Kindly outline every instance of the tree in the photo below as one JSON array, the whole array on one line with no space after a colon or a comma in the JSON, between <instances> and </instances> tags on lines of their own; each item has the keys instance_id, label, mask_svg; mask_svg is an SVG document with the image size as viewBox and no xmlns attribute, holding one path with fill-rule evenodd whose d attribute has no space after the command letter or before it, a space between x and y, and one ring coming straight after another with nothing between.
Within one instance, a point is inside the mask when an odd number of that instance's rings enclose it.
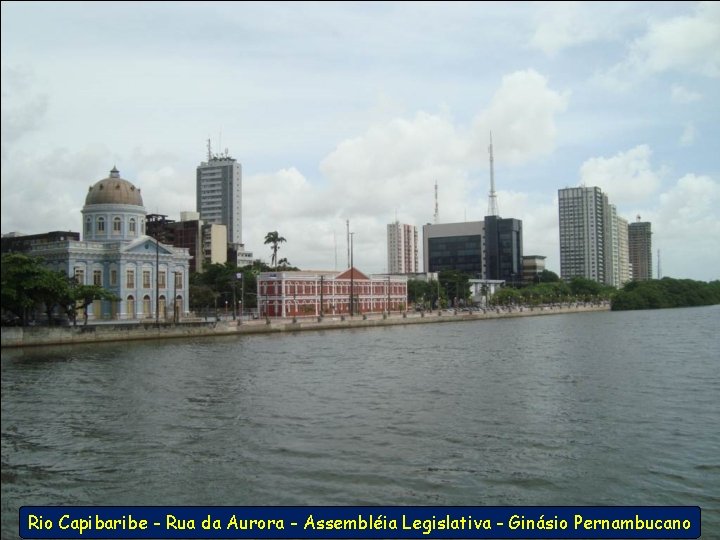
<instances>
[{"instance_id":1,"label":"tree","mask_svg":"<svg viewBox=\"0 0 720 540\"><path fill-rule=\"evenodd\" d=\"M272 260L272 266L277 270L277 252L279 248L279 244L286 241L285 237L281 237L277 231L267 232L264 243L266 244L270 244L273 252L271 262Z\"/></svg>"},{"instance_id":2,"label":"tree","mask_svg":"<svg viewBox=\"0 0 720 540\"><path fill-rule=\"evenodd\" d=\"M75 320L74 313L79 309L83 310L84 325L87 325L88 319L87 307L96 300L103 300L116 301L120 299L113 293L97 285L76 285L71 288L70 301L72 302L66 306L66 311L75 325ZM71 310L73 313L72 317L70 314ZM71 281L74 283L74 279Z\"/></svg>"}]
</instances>

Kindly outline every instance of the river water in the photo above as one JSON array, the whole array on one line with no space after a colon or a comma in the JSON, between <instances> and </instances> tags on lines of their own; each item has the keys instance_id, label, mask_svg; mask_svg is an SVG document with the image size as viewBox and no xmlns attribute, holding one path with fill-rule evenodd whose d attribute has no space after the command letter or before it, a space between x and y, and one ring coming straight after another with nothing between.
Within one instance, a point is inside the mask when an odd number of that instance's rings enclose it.
<instances>
[{"instance_id":1,"label":"river water","mask_svg":"<svg viewBox=\"0 0 720 540\"><path fill-rule=\"evenodd\" d=\"M639 312L606 312L281 335L162 341L2 351L2 538L18 537L18 508L23 505L695 505L703 509L703 538L720 538L720 306Z\"/></svg>"}]
</instances>

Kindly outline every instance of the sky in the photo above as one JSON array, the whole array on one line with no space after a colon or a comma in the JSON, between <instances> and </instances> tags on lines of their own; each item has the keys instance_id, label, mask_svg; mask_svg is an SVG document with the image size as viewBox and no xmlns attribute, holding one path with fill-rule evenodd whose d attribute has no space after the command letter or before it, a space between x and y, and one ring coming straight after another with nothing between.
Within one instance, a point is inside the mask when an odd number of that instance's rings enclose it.
<instances>
[{"instance_id":1,"label":"sky","mask_svg":"<svg viewBox=\"0 0 720 540\"><path fill-rule=\"evenodd\" d=\"M523 221L525 255L546 255L546 267L560 274L557 189L581 185L600 187L624 219L651 221L655 276L659 249L662 275L708 281L720 278L720 2L441 2L9 2L1 6L2 166L1 231L34 234L55 230L81 231L81 210L89 187L117 166L121 176L141 188L146 209L179 220L181 211L195 210L196 167L207 158L208 138L215 153L227 152L243 166L243 242L254 257L270 262L271 250L263 238L273 230L286 239L277 256L302 269L342 270L347 266L346 219L351 223L354 265L368 274L387 270L387 225L397 220L417 226L422 244L422 225L434 221L434 187L437 182L439 223L482 220L487 213L490 176L488 148L492 134L499 214Z\"/></svg>"}]
</instances>

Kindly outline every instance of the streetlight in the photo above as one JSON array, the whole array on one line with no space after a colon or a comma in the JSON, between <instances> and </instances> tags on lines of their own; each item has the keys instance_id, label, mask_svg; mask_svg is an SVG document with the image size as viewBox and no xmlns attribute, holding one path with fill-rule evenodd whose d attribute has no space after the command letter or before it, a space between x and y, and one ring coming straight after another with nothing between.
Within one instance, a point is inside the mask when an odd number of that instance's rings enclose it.
<instances>
[{"instance_id":1,"label":"streetlight","mask_svg":"<svg viewBox=\"0 0 720 540\"><path fill-rule=\"evenodd\" d=\"M352 317L354 314L354 273L353 269L354 265L353 258L353 248L354 232L351 232L350 235L350 273L351 277L350 304L350 316Z\"/></svg>"}]
</instances>

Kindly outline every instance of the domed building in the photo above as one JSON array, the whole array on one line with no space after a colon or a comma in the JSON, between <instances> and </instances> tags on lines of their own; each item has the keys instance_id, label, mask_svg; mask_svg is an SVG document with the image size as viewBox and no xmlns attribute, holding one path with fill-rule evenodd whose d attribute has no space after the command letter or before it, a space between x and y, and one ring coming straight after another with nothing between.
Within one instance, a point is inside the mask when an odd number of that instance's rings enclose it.
<instances>
[{"instance_id":1,"label":"domed building","mask_svg":"<svg viewBox=\"0 0 720 540\"><path fill-rule=\"evenodd\" d=\"M140 189L120 176L119 172L114 166L108 177L98 181L89 188L82 211L82 240L66 240L45 245L33 250L32 255L42 256L53 269L65 272L80 284L99 285L116 295L120 301L95 301L89 312L89 319L102 320L132 320L155 319L162 321L173 320L189 313L189 254L187 248L178 248L161 243L146 234L146 212Z\"/></svg>"}]
</instances>

